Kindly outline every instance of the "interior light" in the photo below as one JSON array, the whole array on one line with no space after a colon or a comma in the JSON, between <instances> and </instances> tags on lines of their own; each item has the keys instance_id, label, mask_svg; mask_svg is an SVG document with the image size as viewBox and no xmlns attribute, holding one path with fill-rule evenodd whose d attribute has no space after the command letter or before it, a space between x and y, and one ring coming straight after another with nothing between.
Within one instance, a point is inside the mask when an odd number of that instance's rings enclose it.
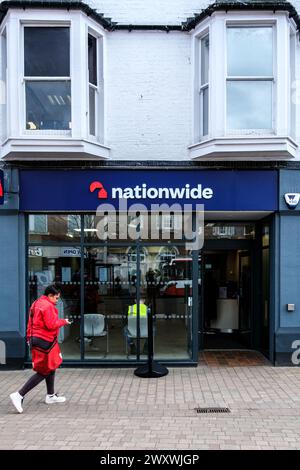
<instances>
[{"instance_id":1,"label":"interior light","mask_svg":"<svg viewBox=\"0 0 300 470\"><path fill-rule=\"evenodd\" d=\"M97 232L97 229L90 229L86 228L85 227L84 232ZM75 228L74 231L79 232L82 230L79 228Z\"/></svg>"},{"instance_id":2,"label":"interior light","mask_svg":"<svg viewBox=\"0 0 300 470\"><path fill-rule=\"evenodd\" d=\"M28 122L27 124L28 124L30 130L36 130L37 129L36 125L32 122Z\"/></svg>"}]
</instances>

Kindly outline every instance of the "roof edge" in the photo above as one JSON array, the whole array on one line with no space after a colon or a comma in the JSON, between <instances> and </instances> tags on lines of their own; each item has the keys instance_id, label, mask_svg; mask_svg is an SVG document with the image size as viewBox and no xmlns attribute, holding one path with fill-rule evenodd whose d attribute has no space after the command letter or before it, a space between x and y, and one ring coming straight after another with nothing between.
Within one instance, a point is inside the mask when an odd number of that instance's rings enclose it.
<instances>
[{"instance_id":1,"label":"roof edge","mask_svg":"<svg viewBox=\"0 0 300 470\"><path fill-rule=\"evenodd\" d=\"M8 1L4 1L0 3L0 23L2 22L9 9L21 8L24 9L28 8L32 9L39 8L64 9L69 10L73 9L82 11L88 16L95 20L99 24L107 30L111 30L115 27L116 23L111 20L111 18L106 18L102 13L98 13L95 9L93 9L87 4L80 1L66 0L12 0Z\"/></svg>"},{"instance_id":2,"label":"roof edge","mask_svg":"<svg viewBox=\"0 0 300 470\"><path fill-rule=\"evenodd\" d=\"M113 22L111 18L104 17L104 14L98 12L87 4L79 0L7 0L0 3L0 23L2 22L9 9L20 8L40 8L63 9L69 10L74 9L80 10L90 17L108 31L123 30L133 31L134 30L161 30L166 32L175 31L189 32L195 28L198 24L206 18L211 16L215 12L220 11L243 10L267 10L275 12L279 10L288 12L290 18L294 19L298 32L300 29L300 18L296 9L290 2L283 0L217 0L201 11L180 24L175 25L154 25L144 24L140 25L136 24L120 24Z\"/></svg>"},{"instance_id":3,"label":"roof edge","mask_svg":"<svg viewBox=\"0 0 300 470\"><path fill-rule=\"evenodd\" d=\"M190 31L196 27L199 23L217 11L225 11L226 13L230 10L270 10L274 12L280 10L289 12L289 17L293 19L297 26L297 30L300 30L300 18L296 9L292 4L284 0L248 0L244 1L236 0L221 0L211 4L199 14L195 14L194 17L187 18L187 20L181 24L184 31Z\"/></svg>"}]
</instances>

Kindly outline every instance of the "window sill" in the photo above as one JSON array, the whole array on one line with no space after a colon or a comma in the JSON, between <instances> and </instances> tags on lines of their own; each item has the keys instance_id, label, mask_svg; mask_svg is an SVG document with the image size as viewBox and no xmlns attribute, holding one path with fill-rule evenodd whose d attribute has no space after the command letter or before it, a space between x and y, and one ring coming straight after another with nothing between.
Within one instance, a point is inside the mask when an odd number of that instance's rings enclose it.
<instances>
[{"instance_id":1,"label":"window sill","mask_svg":"<svg viewBox=\"0 0 300 470\"><path fill-rule=\"evenodd\" d=\"M98 142L85 139L77 139L65 136L59 136L51 137L48 135L25 136L13 138L9 138L2 144L1 153L1 158L6 161L21 160L86 160L109 159L110 148Z\"/></svg>"},{"instance_id":2,"label":"window sill","mask_svg":"<svg viewBox=\"0 0 300 470\"><path fill-rule=\"evenodd\" d=\"M288 136L263 135L257 136L235 136L216 138L210 138L194 144L188 147L190 159L221 159L225 158L237 160L257 159L261 160L276 159L292 159L296 157L296 151L298 146L294 140Z\"/></svg>"}]
</instances>

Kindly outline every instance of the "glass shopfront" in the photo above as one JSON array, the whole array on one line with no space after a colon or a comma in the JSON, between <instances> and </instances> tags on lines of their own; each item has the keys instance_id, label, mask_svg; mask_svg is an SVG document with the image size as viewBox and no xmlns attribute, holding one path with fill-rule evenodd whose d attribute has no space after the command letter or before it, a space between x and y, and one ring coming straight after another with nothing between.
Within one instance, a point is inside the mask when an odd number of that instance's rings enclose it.
<instances>
[{"instance_id":1,"label":"glass shopfront","mask_svg":"<svg viewBox=\"0 0 300 470\"><path fill-rule=\"evenodd\" d=\"M127 239L122 243L115 241L112 232L105 243L96 237L97 218L92 214L29 214L28 219L28 281L29 305L42 294L47 285L54 283L61 288L61 297L57 306L60 318L70 318L72 324L60 330L58 339L65 359L70 361L123 362L145 361L147 353L147 312L153 314L154 326L154 358L168 362L197 362L199 349L231 349L252 348L255 329L261 329L260 349L268 351L267 341L269 325L268 308L268 274L269 240L268 223L260 224L261 238L257 237L256 222L236 223L206 222L204 226L205 242L201 251L188 250L183 240L179 240L179 221L161 219L157 225L160 231L158 241L152 244L140 231L137 240ZM263 289L262 298L263 310L255 319L254 306L254 292L256 288L254 277L259 270ZM254 257L255 243L259 243L261 251L260 261ZM134 225L137 221L127 217L127 225ZM167 230L169 241L164 240ZM143 226L143 217L138 222Z\"/></svg>"},{"instance_id":2,"label":"glass shopfront","mask_svg":"<svg viewBox=\"0 0 300 470\"><path fill-rule=\"evenodd\" d=\"M61 288L61 297L57 306L60 318L69 318L73 324L60 330L59 341L64 359L75 361L87 360L98 361L128 361L145 360L147 352L147 332L146 319L142 314L145 305L152 312L154 323L154 358L168 361L191 361L193 357L192 299L193 295L193 255L185 246L183 241L176 240L176 224L166 220L159 224L160 240L154 244L146 240L127 240L120 244L113 240L102 242L95 236L97 219L92 215L68 214L29 214L28 219L28 279L29 305L44 292L45 287L53 282ZM139 305L135 321L129 320L134 305ZM163 240L166 229L171 232L172 243ZM128 224L133 224L132 219L128 219Z\"/></svg>"}]
</instances>

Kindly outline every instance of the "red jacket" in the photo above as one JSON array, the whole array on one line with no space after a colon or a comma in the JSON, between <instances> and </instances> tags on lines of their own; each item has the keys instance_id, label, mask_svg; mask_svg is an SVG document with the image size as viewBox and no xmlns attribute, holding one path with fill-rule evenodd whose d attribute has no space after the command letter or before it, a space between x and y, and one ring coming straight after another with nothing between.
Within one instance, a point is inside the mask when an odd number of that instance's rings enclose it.
<instances>
[{"instance_id":1,"label":"red jacket","mask_svg":"<svg viewBox=\"0 0 300 470\"><path fill-rule=\"evenodd\" d=\"M67 324L67 320L63 319L59 319L58 315L58 311L54 304L49 300L47 296L43 295L33 303L30 309L30 312L27 329L27 340L29 340L30 336L34 336L39 337L47 341L53 341L56 336L58 336L59 328ZM33 320L31 314L31 313L33 313Z\"/></svg>"}]
</instances>

